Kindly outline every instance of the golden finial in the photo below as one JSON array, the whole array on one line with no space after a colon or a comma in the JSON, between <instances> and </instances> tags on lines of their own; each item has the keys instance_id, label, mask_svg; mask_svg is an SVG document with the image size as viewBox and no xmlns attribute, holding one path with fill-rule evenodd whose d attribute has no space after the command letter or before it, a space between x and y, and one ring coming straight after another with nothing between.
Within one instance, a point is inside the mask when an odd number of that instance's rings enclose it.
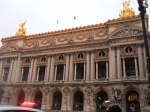
<instances>
[{"instance_id":1,"label":"golden finial","mask_svg":"<svg viewBox=\"0 0 150 112\"><path fill-rule=\"evenodd\" d=\"M26 34L26 28L24 28L24 27L26 23L26 21L24 22L19 24L19 28L17 32L16 31L16 36L25 36Z\"/></svg>"},{"instance_id":2,"label":"golden finial","mask_svg":"<svg viewBox=\"0 0 150 112\"><path fill-rule=\"evenodd\" d=\"M122 2L123 6L123 11L122 9L119 15L121 18L129 17L133 17L135 14L135 13L132 8L129 8L130 2L130 0L126 1L124 1L122 0L123 4Z\"/></svg>"}]
</instances>

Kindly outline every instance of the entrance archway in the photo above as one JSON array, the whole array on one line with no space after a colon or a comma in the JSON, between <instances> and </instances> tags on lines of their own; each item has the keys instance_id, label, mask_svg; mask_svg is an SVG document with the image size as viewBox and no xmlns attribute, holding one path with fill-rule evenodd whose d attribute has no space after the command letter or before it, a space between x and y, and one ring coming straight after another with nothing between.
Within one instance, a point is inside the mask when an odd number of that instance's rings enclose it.
<instances>
[{"instance_id":1,"label":"entrance archway","mask_svg":"<svg viewBox=\"0 0 150 112\"><path fill-rule=\"evenodd\" d=\"M83 111L83 107L84 97L83 93L80 91L76 91L74 94L74 98L73 107L73 111Z\"/></svg>"},{"instance_id":2,"label":"entrance archway","mask_svg":"<svg viewBox=\"0 0 150 112\"><path fill-rule=\"evenodd\" d=\"M140 109L139 95L137 91L133 90L131 90L127 92L126 95L126 112L134 112L132 111L137 112L141 112Z\"/></svg>"},{"instance_id":3,"label":"entrance archway","mask_svg":"<svg viewBox=\"0 0 150 112\"><path fill-rule=\"evenodd\" d=\"M60 91L56 91L53 96L53 105L52 110L61 110L62 96L62 95Z\"/></svg>"},{"instance_id":4,"label":"entrance archway","mask_svg":"<svg viewBox=\"0 0 150 112\"><path fill-rule=\"evenodd\" d=\"M42 92L41 91L37 91L35 95L35 102L34 100L35 104L35 107L33 108L40 109L41 109L42 99Z\"/></svg>"},{"instance_id":5,"label":"entrance archway","mask_svg":"<svg viewBox=\"0 0 150 112\"><path fill-rule=\"evenodd\" d=\"M25 98L25 94L24 91L20 91L18 95L18 100L17 105L20 106L22 106L20 105L24 102Z\"/></svg>"},{"instance_id":6,"label":"entrance archway","mask_svg":"<svg viewBox=\"0 0 150 112\"><path fill-rule=\"evenodd\" d=\"M95 96L96 110L98 110L98 111L102 112L106 109L105 108L102 104L104 100L108 100L108 94L104 91L99 91Z\"/></svg>"}]
</instances>

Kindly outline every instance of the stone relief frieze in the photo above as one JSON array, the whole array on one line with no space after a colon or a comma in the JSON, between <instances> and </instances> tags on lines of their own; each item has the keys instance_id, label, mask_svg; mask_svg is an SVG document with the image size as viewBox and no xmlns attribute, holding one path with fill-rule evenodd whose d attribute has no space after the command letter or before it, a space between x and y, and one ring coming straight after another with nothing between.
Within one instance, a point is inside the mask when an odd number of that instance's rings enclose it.
<instances>
[{"instance_id":1,"label":"stone relief frieze","mask_svg":"<svg viewBox=\"0 0 150 112\"><path fill-rule=\"evenodd\" d=\"M89 42L94 40L94 36L93 32L91 32L87 33L87 34L86 38L87 36L87 41L89 41Z\"/></svg>"},{"instance_id":2,"label":"stone relief frieze","mask_svg":"<svg viewBox=\"0 0 150 112\"><path fill-rule=\"evenodd\" d=\"M122 93L121 89L117 88L114 88L113 86L112 90L113 100L114 103L120 103L121 101Z\"/></svg>"},{"instance_id":3,"label":"stone relief frieze","mask_svg":"<svg viewBox=\"0 0 150 112\"><path fill-rule=\"evenodd\" d=\"M43 39L41 42L42 45L46 45L50 43L50 40L48 39Z\"/></svg>"},{"instance_id":4,"label":"stone relief frieze","mask_svg":"<svg viewBox=\"0 0 150 112\"><path fill-rule=\"evenodd\" d=\"M27 94L29 94L33 91L32 90L31 88L27 88L26 91Z\"/></svg>"},{"instance_id":5,"label":"stone relief frieze","mask_svg":"<svg viewBox=\"0 0 150 112\"><path fill-rule=\"evenodd\" d=\"M86 36L82 34L80 34L75 38L78 40L84 40L82 39L86 38Z\"/></svg>"},{"instance_id":6,"label":"stone relief frieze","mask_svg":"<svg viewBox=\"0 0 150 112\"><path fill-rule=\"evenodd\" d=\"M141 34L143 32L141 30L137 29L127 28L129 29L124 29L119 31L110 37L113 38L120 38L130 36Z\"/></svg>"},{"instance_id":7,"label":"stone relief frieze","mask_svg":"<svg viewBox=\"0 0 150 112\"><path fill-rule=\"evenodd\" d=\"M144 102L143 101L144 105L148 105L150 102L150 89L147 87L142 89L143 95L143 100Z\"/></svg>"},{"instance_id":8,"label":"stone relief frieze","mask_svg":"<svg viewBox=\"0 0 150 112\"><path fill-rule=\"evenodd\" d=\"M0 51L2 52L6 52L17 51L17 49L13 46L5 46L1 48Z\"/></svg>"},{"instance_id":9,"label":"stone relief frieze","mask_svg":"<svg viewBox=\"0 0 150 112\"><path fill-rule=\"evenodd\" d=\"M30 41L26 41L24 45L26 47L34 48L39 47L39 41L37 40L28 40Z\"/></svg>"},{"instance_id":10,"label":"stone relief frieze","mask_svg":"<svg viewBox=\"0 0 150 112\"><path fill-rule=\"evenodd\" d=\"M65 36L63 37L59 37L57 38L57 42L63 43L64 42L68 40L69 39Z\"/></svg>"},{"instance_id":11,"label":"stone relief frieze","mask_svg":"<svg viewBox=\"0 0 150 112\"><path fill-rule=\"evenodd\" d=\"M49 40L50 42L50 46L54 46L56 43L56 38L55 37L51 37Z\"/></svg>"}]
</instances>

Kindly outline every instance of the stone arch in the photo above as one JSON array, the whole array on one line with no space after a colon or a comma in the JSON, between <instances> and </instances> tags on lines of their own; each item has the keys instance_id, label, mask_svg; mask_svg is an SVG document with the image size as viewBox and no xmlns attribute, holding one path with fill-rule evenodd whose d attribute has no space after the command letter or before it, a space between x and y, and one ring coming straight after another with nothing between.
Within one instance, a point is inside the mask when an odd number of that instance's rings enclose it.
<instances>
[{"instance_id":1,"label":"stone arch","mask_svg":"<svg viewBox=\"0 0 150 112\"><path fill-rule=\"evenodd\" d=\"M131 26L133 27L129 26L131 27L125 27L119 28L110 33L108 36L109 39L118 38L124 37L127 36L128 37L129 36L133 36L137 35L142 34L142 28L141 27L133 26L135 27Z\"/></svg>"},{"instance_id":2,"label":"stone arch","mask_svg":"<svg viewBox=\"0 0 150 112\"><path fill-rule=\"evenodd\" d=\"M73 111L83 111L84 107L84 98L85 100L84 96L85 96L83 92L79 90L76 90L73 95Z\"/></svg>"},{"instance_id":3,"label":"stone arch","mask_svg":"<svg viewBox=\"0 0 150 112\"><path fill-rule=\"evenodd\" d=\"M138 109L136 108L137 111L135 112L140 112L140 107L141 103L140 105L141 99L141 93L139 89L135 87L131 86L129 87L124 90L122 96L123 94L123 100L121 100L126 102L122 102L122 104L124 107L126 111L132 110L131 106L132 108L131 104L132 105L132 103L135 103L139 106L135 106L138 107ZM131 95L133 95L131 94L135 95L135 99L137 96L138 101L133 101L135 100L131 101L127 101L130 100L127 98ZM134 106L136 105L133 105Z\"/></svg>"},{"instance_id":4,"label":"stone arch","mask_svg":"<svg viewBox=\"0 0 150 112\"><path fill-rule=\"evenodd\" d=\"M18 51L19 50L18 46L14 45L10 45L9 44L5 45L0 48L0 52L5 52Z\"/></svg>"},{"instance_id":5,"label":"stone arch","mask_svg":"<svg viewBox=\"0 0 150 112\"><path fill-rule=\"evenodd\" d=\"M21 103L23 103L25 99L25 93L24 89L20 88L19 88L15 91L15 95L14 93L15 97L16 106L17 105L21 105Z\"/></svg>"},{"instance_id":6,"label":"stone arch","mask_svg":"<svg viewBox=\"0 0 150 112\"><path fill-rule=\"evenodd\" d=\"M34 103L36 104L34 108L39 109L41 109L42 103L42 99L43 95L41 91L39 90L35 92L34 99Z\"/></svg>"},{"instance_id":7,"label":"stone arch","mask_svg":"<svg viewBox=\"0 0 150 112\"><path fill-rule=\"evenodd\" d=\"M62 92L58 90L57 90L53 93L53 97L52 102L53 100L52 105L52 110L61 110L62 102Z\"/></svg>"}]
</instances>

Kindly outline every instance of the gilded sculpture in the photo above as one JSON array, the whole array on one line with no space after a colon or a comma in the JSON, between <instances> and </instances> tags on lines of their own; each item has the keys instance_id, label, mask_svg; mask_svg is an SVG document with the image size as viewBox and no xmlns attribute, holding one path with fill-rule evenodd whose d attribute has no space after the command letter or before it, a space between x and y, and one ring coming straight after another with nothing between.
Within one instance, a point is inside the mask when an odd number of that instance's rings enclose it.
<instances>
[{"instance_id":1,"label":"gilded sculpture","mask_svg":"<svg viewBox=\"0 0 150 112\"><path fill-rule=\"evenodd\" d=\"M132 8L129 8L130 2L130 0L126 1L124 1L122 0L123 4L122 2L123 6L123 11L122 9L119 15L121 18L132 17L136 14L135 13Z\"/></svg>"},{"instance_id":2,"label":"gilded sculpture","mask_svg":"<svg viewBox=\"0 0 150 112\"><path fill-rule=\"evenodd\" d=\"M19 24L19 28L17 32L16 31L16 36L25 36L26 34L26 28L25 27L26 21L24 22Z\"/></svg>"}]
</instances>

